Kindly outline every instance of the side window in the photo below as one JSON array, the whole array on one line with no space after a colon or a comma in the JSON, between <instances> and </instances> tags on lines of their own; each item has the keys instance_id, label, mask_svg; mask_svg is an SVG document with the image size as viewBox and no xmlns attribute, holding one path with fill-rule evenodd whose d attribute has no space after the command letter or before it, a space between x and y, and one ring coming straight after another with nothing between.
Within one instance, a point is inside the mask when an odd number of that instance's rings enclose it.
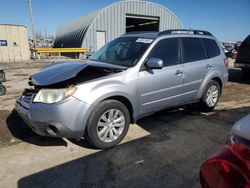
<instances>
[{"instance_id":1,"label":"side window","mask_svg":"<svg viewBox=\"0 0 250 188\"><path fill-rule=\"evenodd\" d=\"M205 59L205 53L204 48L199 38L182 38L183 50L183 61L185 62L189 62L201 60Z\"/></svg>"},{"instance_id":2,"label":"side window","mask_svg":"<svg viewBox=\"0 0 250 188\"><path fill-rule=\"evenodd\" d=\"M211 39L204 39L206 38L202 39L202 40L204 44L209 58L212 58L217 56L220 55L220 49L215 41Z\"/></svg>"},{"instance_id":3,"label":"side window","mask_svg":"<svg viewBox=\"0 0 250 188\"><path fill-rule=\"evenodd\" d=\"M176 38L170 38L166 39L163 39L157 43L155 47L153 48L148 57L149 58L157 58L163 60L164 64L164 66L168 66L175 65L178 63L178 39Z\"/></svg>"}]
</instances>

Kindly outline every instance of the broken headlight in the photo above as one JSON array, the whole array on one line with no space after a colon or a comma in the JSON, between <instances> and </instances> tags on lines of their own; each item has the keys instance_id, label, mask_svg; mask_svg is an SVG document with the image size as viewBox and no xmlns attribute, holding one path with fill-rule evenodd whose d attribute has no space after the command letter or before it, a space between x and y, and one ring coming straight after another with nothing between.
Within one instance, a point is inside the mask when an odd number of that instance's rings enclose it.
<instances>
[{"instance_id":1,"label":"broken headlight","mask_svg":"<svg viewBox=\"0 0 250 188\"><path fill-rule=\"evenodd\" d=\"M75 93L76 89L76 87L68 87L70 88L62 89L41 89L37 94L35 97L33 102L37 102L50 104L58 102L63 100L71 96Z\"/></svg>"}]
</instances>

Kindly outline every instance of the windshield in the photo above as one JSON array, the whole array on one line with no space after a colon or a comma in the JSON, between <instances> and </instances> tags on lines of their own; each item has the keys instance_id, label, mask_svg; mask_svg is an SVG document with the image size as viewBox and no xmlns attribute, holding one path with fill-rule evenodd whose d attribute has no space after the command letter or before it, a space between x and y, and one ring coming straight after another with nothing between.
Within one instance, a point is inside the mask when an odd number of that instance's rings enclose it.
<instances>
[{"instance_id":1,"label":"windshield","mask_svg":"<svg viewBox=\"0 0 250 188\"><path fill-rule=\"evenodd\" d=\"M149 46L153 41L153 39L140 38L136 37L122 37L114 40L104 46L93 55L90 59L91 60L102 62L110 64L118 65L127 67L131 67L137 64L137 63Z\"/></svg>"}]
</instances>

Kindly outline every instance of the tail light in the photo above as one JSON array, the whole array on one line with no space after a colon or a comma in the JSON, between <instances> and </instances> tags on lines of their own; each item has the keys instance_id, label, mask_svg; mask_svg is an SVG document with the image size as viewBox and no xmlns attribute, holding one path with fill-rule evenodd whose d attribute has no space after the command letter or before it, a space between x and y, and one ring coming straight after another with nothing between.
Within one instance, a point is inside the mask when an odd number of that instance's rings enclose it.
<instances>
[{"instance_id":1,"label":"tail light","mask_svg":"<svg viewBox=\"0 0 250 188\"><path fill-rule=\"evenodd\" d=\"M202 167L202 169L200 175L200 183L201 181L202 188L249 188L250 186L245 178L231 163L226 161L227 160L215 160L211 159L213 160L208 160Z\"/></svg>"},{"instance_id":2,"label":"tail light","mask_svg":"<svg viewBox=\"0 0 250 188\"><path fill-rule=\"evenodd\" d=\"M229 62L228 58L225 58L224 61L225 66L228 68L229 68Z\"/></svg>"},{"instance_id":3,"label":"tail light","mask_svg":"<svg viewBox=\"0 0 250 188\"><path fill-rule=\"evenodd\" d=\"M200 172L200 181L203 188L250 188L250 142L237 136L230 136L225 145L218 150L213 156L202 165Z\"/></svg>"},{"instance_id":4,"label":"tail light","mask_svg":"<svg viewBox=\"0 0 250 188\"><path fill-rule=\"evenodd\" d=\"M229 138L226 142L226 143L231 149L239 158L248 168L250 171L250 141L249 141L238 136L235 135L230 137Z\"/></svg>"}]
</instances>

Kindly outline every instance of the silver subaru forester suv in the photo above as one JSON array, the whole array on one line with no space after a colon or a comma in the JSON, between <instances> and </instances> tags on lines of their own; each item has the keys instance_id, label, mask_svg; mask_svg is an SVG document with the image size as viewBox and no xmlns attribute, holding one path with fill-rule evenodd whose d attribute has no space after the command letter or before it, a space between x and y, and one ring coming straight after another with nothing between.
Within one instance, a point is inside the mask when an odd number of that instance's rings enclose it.
<instances>
[{"instance_id":1,"label":"silver subaru forester suv","mask_svg":"<svg viewBox=\"0 0 250 188\"><path fill-rule=\"evenodd\" d=\"M168 30L158 33L133 33L122 36L108 43L99 50L87 62L74 62L54 63L44 68L30 77L29 83L31 87L23 92L16 102L15 108L26 123L39 135L80 139L84 137L93 145L98 148L109 148L119 143L125 136L131 123L144 116L148 115L165 108L195 103L199 104L200 109L207 111L213 110L217 103L223 88L228 79L228 62L223 51L215 38L208 31L190 30Z\"/></svg>"}]
</instances>

